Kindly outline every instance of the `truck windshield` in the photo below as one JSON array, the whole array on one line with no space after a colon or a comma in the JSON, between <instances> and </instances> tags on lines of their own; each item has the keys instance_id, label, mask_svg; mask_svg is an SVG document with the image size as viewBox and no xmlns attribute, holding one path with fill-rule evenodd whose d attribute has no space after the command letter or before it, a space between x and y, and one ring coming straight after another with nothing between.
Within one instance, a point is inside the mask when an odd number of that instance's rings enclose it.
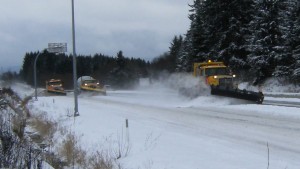
<instances>
[{"instance_id":1,"label":"truck windshield","mask_svg":"<svg viewBox=\"0 0 300 169\"><path fill-rule=\"evenodd\" d=\"M86 80L83 82L88 83L97 83L97 81L95 80Z\"/></svg>"},{"instance_id":2,"label":"truck windshield","mask_svg":"<svg viewBox=\"0 0 300 169\"><path fill-rule=\"evenodd\" d=\"M57 82L48 82L48 85L59 85L63 84L59 81L55 81Z\"/></svg>"},{"instance_id":3,"label":"truck windshield","mask_svg":"<svg viewBox=\"0 0 300 169\"><path fill-rule=\"evenodd\" d=\"M230 75L230 73L229 69L221 67L222 68L206 68L205 71L206 76L222 75Z\"/></svg>"}]
</instances>

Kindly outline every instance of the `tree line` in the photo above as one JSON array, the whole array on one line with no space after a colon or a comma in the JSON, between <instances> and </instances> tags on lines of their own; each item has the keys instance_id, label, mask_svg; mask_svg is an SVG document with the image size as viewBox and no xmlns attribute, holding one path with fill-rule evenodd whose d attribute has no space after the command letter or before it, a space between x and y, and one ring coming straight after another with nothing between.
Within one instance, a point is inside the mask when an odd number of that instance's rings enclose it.
<instances>
[{"instance_id":1,"label":"tree line","mask_svg":"<svg viewBox=\"0 0 300 169\"><path fill-rule=\"evenodd\" d=\"M144 77L148 75L149 65L150 63L143 60L139 58L128 58L124 56L122 51L119 51L115 57L105 55L101 54L97 54L90 56L78 55L76 58L77 68L77 77L86 76L91 76L98 80L103 84L107 84L117 88L129 88L134 86L138 81L139 77ZM58 55L44 51L43 51L37 60L36 66L37 74L37 85L41 87L45 86L45 81L52 79L61 79L64 83L65 88L69 89L73 88L73 55L59 54ZM28 84L33 85L34 81L34 61L39 52L30 52L25 54L22 67L20 71L20 78Z\"/></svg>"},{"instance_id":2,"label":"tree line","mask_svg":"<svg viewBox=\"0 0 300 169\"><path fill-rule=\"evenodd\" d=\"M169 50L150 62L140 59L124 57L121 50L113 57L101 54L96 54L92 56L87 56L81 55L77 56L77 76L90 75L106 84L122 87L130 86L134 85L139 77L153 76L162 71L172 72L188 72L192 71L193 62L200 62L209 60L223 61L227 65L231 67L235 73L252 81L256 84L263 83L268 77L275 77L284 81L289 82L296 83L300 82L300 0L194 0L190 7L190 12L188 17L190 21L190 26L184 36L180 35L173 38L170 44ZM45 51L37 61L38 85L44 85L45 81L51 78L60 78L64 80L67 87L72 87L72 55L61 54L57 55ZM25 54L23 65L20 72L20 77L29 84L33 84L33 63L38 52L31 52ZM10 74L5 74L7 78L15 75Z\"/></svg>"},{"instance_id":3,"label":"tree line","mask_svg":"<svg viewBox=\"0 0 300 169\"><path fill-rule=\"evenodd\" d=\"M181 36L175 36L171 43L169 51L153 61L153 66L158 68L167 69L172 72L187 72L192 71L192 66L193 62L205 61L209 59L219 61L223 61L228 65L236 72L241 74L245 73L248 77L252 77L254 84L263 83L268 77L275 77L287 81L296 83L300 81L300 4L299 0L195 0L190 6L190 15L189 13L190 26L186 33L184 38Z\"/></svg>"}]
</instances>

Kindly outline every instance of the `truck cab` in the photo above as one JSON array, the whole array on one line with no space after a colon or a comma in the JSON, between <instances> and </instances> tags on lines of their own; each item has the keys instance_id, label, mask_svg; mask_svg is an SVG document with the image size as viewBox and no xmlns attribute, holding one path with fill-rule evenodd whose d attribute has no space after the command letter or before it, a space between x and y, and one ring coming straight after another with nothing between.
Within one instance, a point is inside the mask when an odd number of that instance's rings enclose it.
<instances>
[{"instance_id":1,"label":"truck cab","mask_svg":"<svg viewBox=\"0 0 300 169\"><path fill-rule=\"evenodd\" d=\"M82 91L88 91L93 92L100 93L104 95L106 95L106 90L103 84L100 84L100 82L92 77L90 76L81 76L83 77L79 77L77 81L79 89Z\"/></svg>"},{"instance_id":2,"label":"truck cab","mask_svg":"<svg viewBox=\"0 0 300 169\"><path fill-rule=\"evenodd\" d=\"M205 80L206 84L212 87L219 87L232 88L236 87L236 86L234 82L234 78L236 77L228 67L222 62L213 62L210 60L206 62L200 62L194 63L194 76L203 78Z\"/></svg>"}]
</instances>

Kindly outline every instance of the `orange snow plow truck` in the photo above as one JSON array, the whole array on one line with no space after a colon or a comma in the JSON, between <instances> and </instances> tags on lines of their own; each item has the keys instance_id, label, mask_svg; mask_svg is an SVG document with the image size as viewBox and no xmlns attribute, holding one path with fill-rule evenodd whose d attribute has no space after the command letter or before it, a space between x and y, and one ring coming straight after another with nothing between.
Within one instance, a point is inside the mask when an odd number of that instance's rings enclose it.
<instances>
[{"instance_id":1,"label":"orange snow plow truck","mask_svg":"<svg viewBox=\"0 0 300 169\"><path fill-rule=\"evenodd\" d=\"M258 92L243 90L239 89L237 84L235 82L236 75L232 73L232 71L222 62L214 62L210 60L206 62L202 62L194 63L193 68L193 75L204 79L207 85L211 86L211 94L213 95L217 95L236 98L241 99L253 101L259 104L263 103L264 97L264 96L262 92Z\"/></svg>"},{"instance_id":2,"label":"orange snow plow truck","mask_svg":"<svg viewBox=\"0 0 300 169\"><path fill-rule=\"evenodd\" d=\"M66 95L66 93L63 87L62 82L60 79L52 79L48 81L46 81L46 89L48 93L52 93L60 95Z\"/></svg>"}]
</instances>

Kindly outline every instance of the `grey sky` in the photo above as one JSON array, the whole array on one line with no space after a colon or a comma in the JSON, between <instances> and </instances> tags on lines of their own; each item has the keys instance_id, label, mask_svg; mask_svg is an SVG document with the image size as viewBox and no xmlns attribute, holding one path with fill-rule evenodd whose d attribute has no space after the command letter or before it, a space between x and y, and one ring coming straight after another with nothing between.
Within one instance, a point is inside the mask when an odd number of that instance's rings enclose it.
<instances>
[{"instance_id":1,"label":"grey sky","mask_svg":"<svg viewBox=\"0 0 300 169\"><path fill-rule=\"evenodd\" d=\"M189 8L188 4L192 4L192 0L75 0L76 50L78 54L92 55L98 53L114 56L121 49L126 57L138 57L150 60L168 50L172 38L176 35L185 34L188 28L190 23L188 19ZM47 47L49 42L68 42L68 53L72 53L71 20L71 0L3 0L0 9L0 64L1 70L21 66L26 52L39 51Z\"/></svg>"}]
</instances>

